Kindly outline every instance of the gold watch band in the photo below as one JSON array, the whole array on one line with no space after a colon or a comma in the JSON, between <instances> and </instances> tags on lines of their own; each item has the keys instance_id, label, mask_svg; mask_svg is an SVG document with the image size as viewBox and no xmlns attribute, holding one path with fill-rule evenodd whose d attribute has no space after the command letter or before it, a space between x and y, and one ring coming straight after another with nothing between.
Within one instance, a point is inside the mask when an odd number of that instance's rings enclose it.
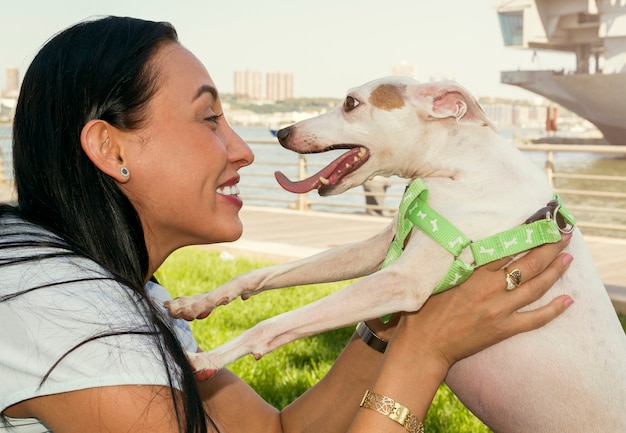
<instances>
[{"instance_id":1,"label":"gold watch band","mask_svg":"<svg viewBox=\"0 0 626 433\"><path fill-rule=\"evenodd\" d=\"M388 343L384 340L379 337L369 328L365 322L359 322L356 327L356 332L359 337L369 346L380 353L384 353Z\"/></svg>"},{"instance_id":2,"label":"gold watch band","mask_svg":"<svg viewBox=\"0 0 626 433\"><path fill-rule=\"evenodd\" d=\"M402 425L410 433L424 433L424 427L422 422L418 420L412 412L406 407L396 402L392 399L388 397L374 393L368 390L365 393L360 405L361 407L373 410L386 416Z\"/></svg>"}]
</instances>

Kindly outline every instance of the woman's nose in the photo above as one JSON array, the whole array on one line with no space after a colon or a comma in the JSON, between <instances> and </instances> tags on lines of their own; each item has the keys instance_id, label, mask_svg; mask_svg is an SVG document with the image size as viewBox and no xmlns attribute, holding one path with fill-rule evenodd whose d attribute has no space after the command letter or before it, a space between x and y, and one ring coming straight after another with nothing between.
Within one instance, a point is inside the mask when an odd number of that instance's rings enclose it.
<instances>
[{"instance_id":1,"label":"woman's nose","mask_svg":"<svg viewBox=\"0 0 626 433\"><path fill-rule=\"evenodd\" d=\"M235 131L231 129L231 135L228 146L229 160L234 163L240 168L251 164L254 160L254 154L249 146Z\"/></svg>"}]
</instances>

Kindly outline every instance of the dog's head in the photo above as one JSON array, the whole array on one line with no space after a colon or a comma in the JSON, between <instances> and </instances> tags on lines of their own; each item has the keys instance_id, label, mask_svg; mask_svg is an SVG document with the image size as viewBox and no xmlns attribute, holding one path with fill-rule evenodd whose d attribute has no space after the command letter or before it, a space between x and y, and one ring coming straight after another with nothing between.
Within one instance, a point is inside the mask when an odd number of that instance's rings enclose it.
<instances>
[{"instance_id":1,"label":"dog's head","mask_svg":"<svg viewBox=\"0 0 626 433\"><path fill-rule=\"evenodd\" d=\"M340 149L348 149L345 153L310 178L297 182L290 181L284 174L277 172L276 177L281 186L290 192L303 193L317 189L320 195L335 195L361 184L377 175L388 176L395 175L406 178L427 177L432 166L432 160L439 153L435 149L460 133L460 128L470 126L496 130L473 96L459 84L450 81L422 84L412 79L400 77L388 77L372 81L349 91L343 104L326 113L297 123L279 131L277 135L282 147L300 153L317 153Z\"/></svg>"}]
</instances>

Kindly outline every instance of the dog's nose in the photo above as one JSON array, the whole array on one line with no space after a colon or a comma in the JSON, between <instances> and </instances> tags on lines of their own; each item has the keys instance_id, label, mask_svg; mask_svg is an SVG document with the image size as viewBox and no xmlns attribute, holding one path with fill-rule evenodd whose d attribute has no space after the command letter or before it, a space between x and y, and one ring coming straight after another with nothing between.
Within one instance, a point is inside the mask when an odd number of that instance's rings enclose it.
<instances>
[{"instance_id":1,"label":"dog's nose","mask_svg":"<svg viewBox=\"0 0 626 433\"><path fill-rule=\"evenodd\" d=\"M290 134L291 127L286 127L279 130L276 135L280 143L283 144L284 141L287 140Z\"/></svg>"}]
</instances>

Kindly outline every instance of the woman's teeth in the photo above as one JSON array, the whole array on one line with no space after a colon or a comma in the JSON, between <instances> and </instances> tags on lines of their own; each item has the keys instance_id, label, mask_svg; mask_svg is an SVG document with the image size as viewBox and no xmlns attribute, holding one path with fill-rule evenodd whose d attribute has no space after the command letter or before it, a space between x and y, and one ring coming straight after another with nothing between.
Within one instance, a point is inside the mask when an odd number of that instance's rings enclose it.
<instances>
[{"instance_id":1,"label":"woman's teeth","mask_svg":"<svg viewBox=\"0 0 626 433\"><path fill-rule=\"evenodd\" d=\"M239 194L239 190L238 185L232 185L234 186L229 186L221 187L216 190L218 194L236 196L240 195Z\"/></svg>"}]
</instances>

